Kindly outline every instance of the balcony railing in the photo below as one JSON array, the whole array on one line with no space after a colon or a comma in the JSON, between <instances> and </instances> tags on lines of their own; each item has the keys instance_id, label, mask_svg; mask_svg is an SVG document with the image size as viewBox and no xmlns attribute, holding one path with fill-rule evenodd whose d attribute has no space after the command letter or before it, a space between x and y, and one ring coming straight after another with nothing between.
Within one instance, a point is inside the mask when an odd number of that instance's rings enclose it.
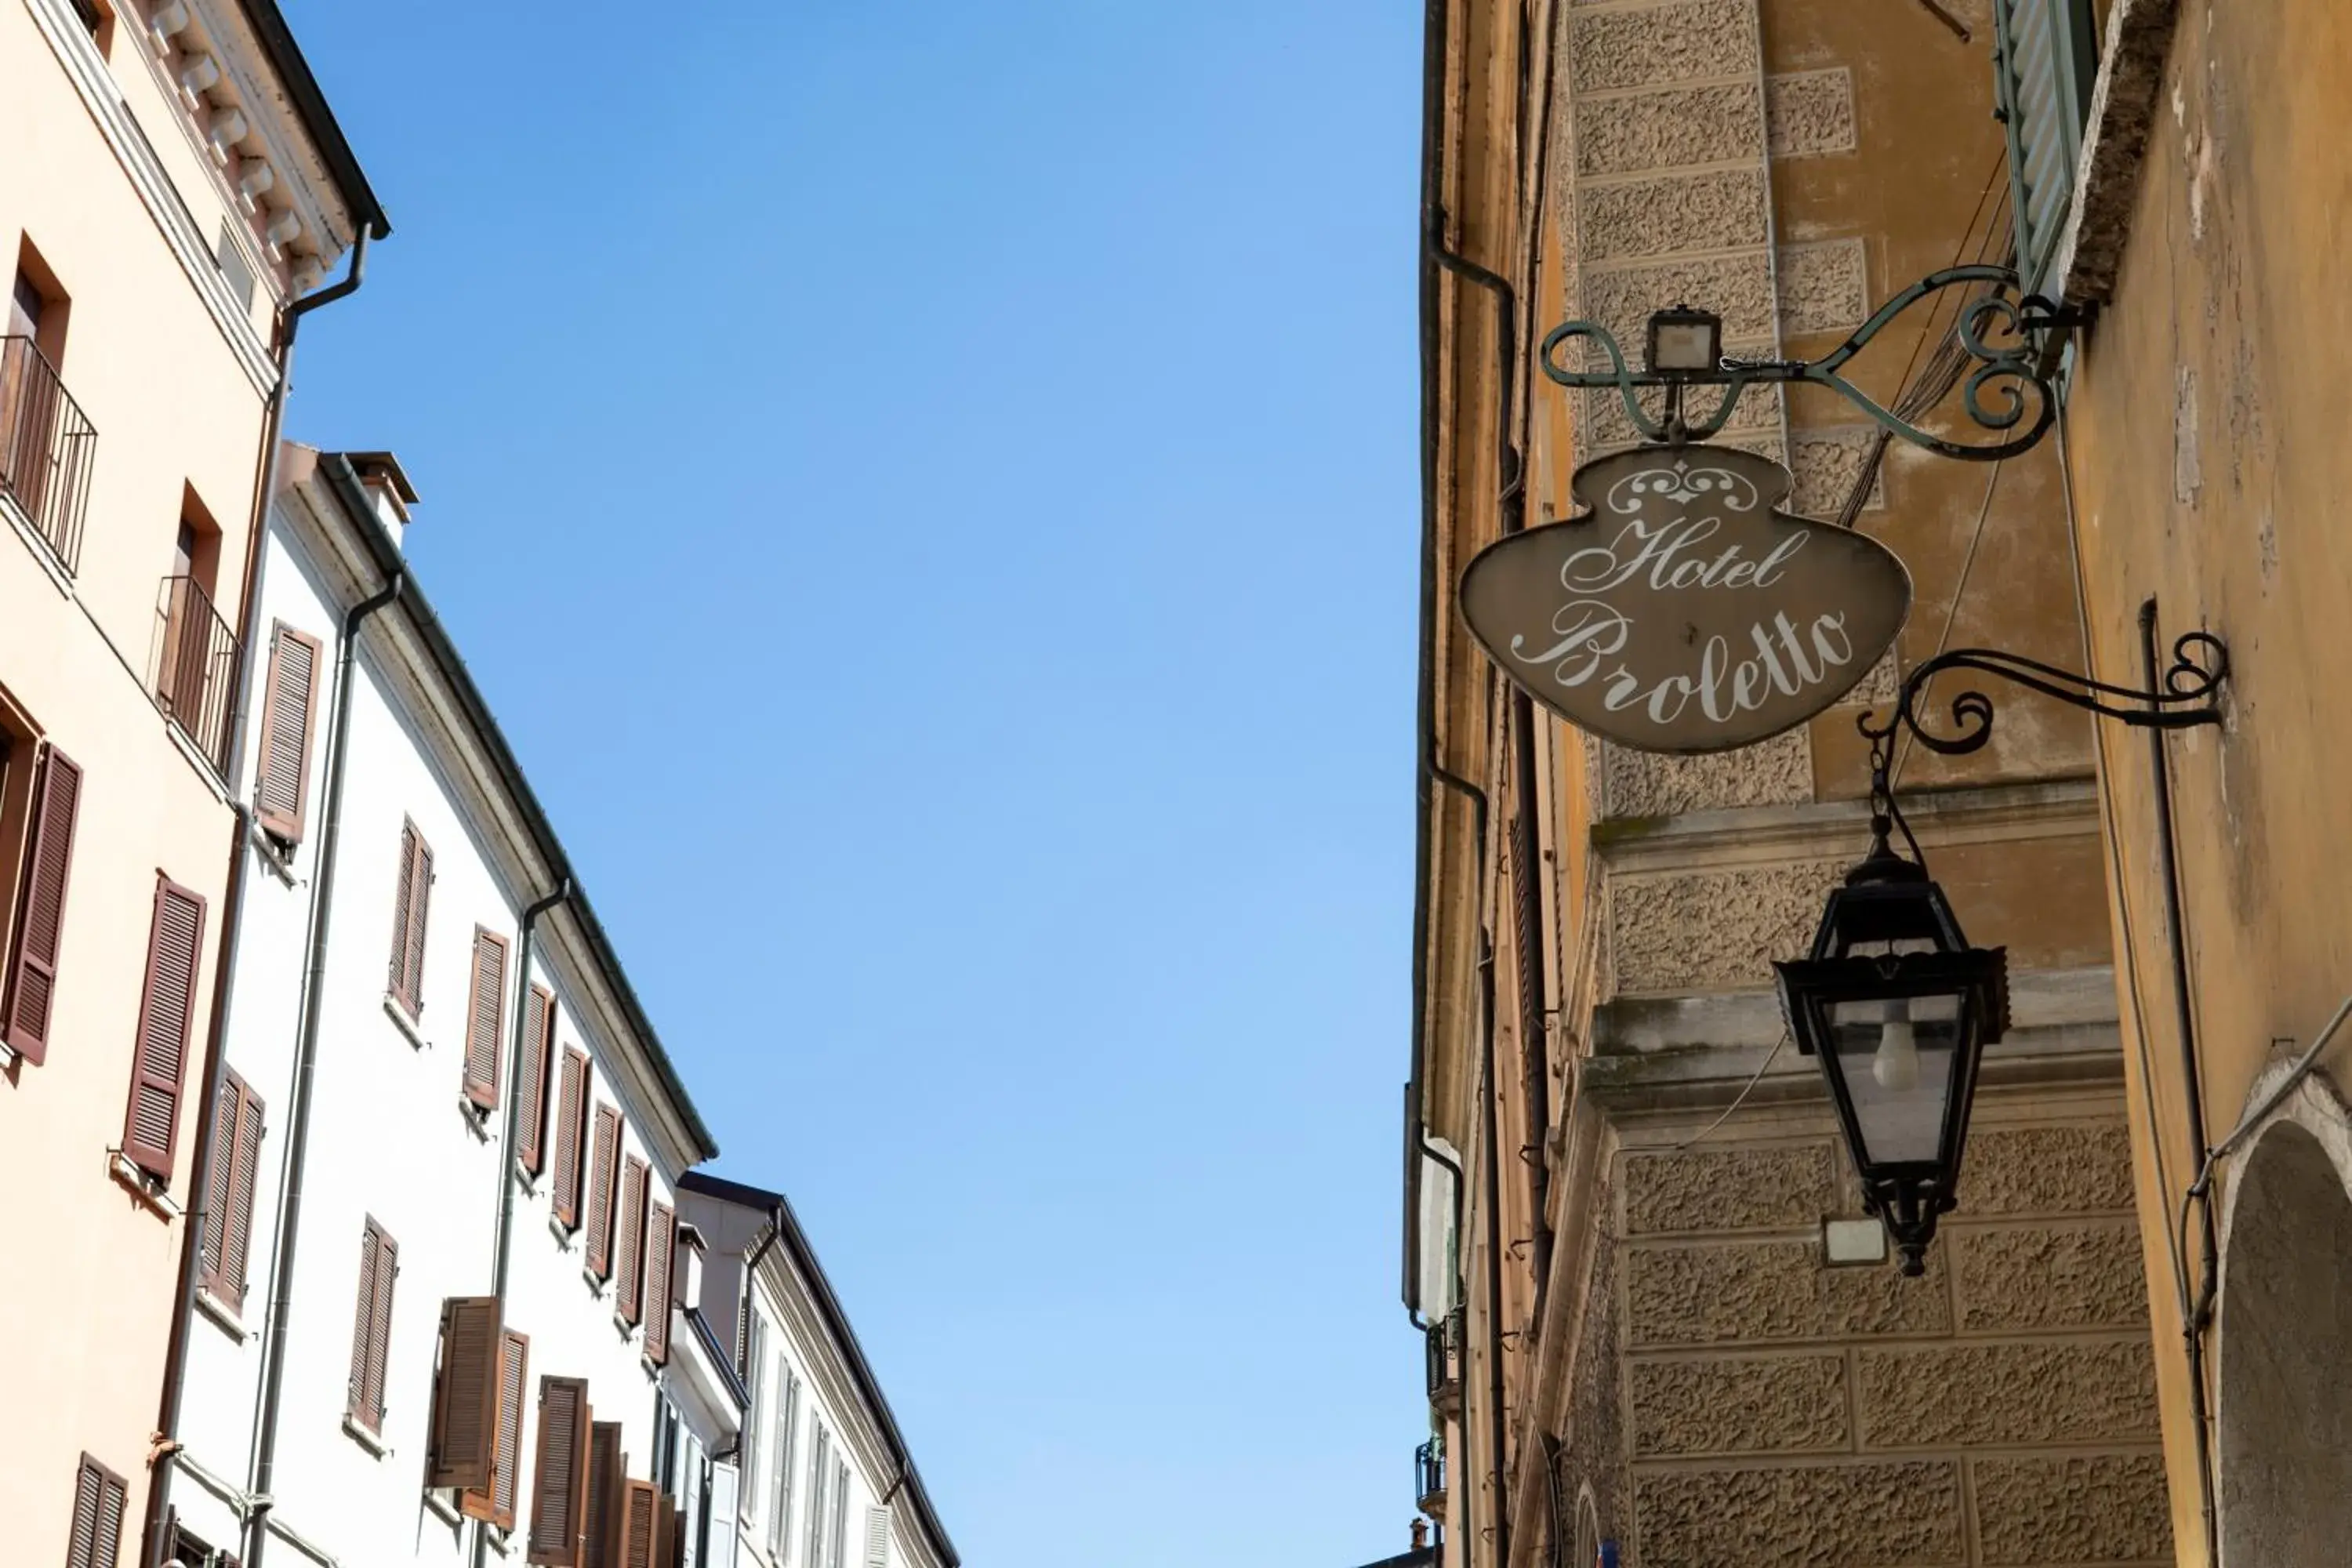
<instances>
[{"instance_id":1,"label":"balcony railing","mask_svg":"<svg viewBox=\"0 0 2352 1568\"><path fill-rule=\"evenodd\" d=\"M76 570L94 457L96 432L33 340L23 336L0 337L0 489L20 506L69 575Z\"/></svg>"},{"instance_id":2,"label":"balcony railing","mask_svg":"<svg viewBox=\"0 0 2352 1568\"><path fill-rule=\"evenodd\" d=\"M1463 1329L1463 1309L1458 1307L1426 1328L1427 1390L1432 1405L1441 1414L1452 1417L1459 1413L1461 1397L1460 1368Z\"/></svg>"},{"instance_id":3,"label":"balcony railing","mask_svg":"<svg viewBox=\"0 0 2352 1568\"><path fill-rule=\"evenodd\" d=\"M217 612L201 584L191 576L164 578L158 605L158 646L154 674L156 697L168 716L217 772L225 773L236 645L234 632Z\"/></svg>"},{"instance_id":4,"label":"balcony railing","mask_svg":"<svg viewBox=\"0 0 2352 1568\"><path fill-rule=\"evenodd\" d=\"M1442 1522L1445 1520L1447 1492L1444 1446L1441 1439L1433 1437L1416 1448L1414 1456L1417 1507L1424 1515Z\"/></svg>"}]
</instances>

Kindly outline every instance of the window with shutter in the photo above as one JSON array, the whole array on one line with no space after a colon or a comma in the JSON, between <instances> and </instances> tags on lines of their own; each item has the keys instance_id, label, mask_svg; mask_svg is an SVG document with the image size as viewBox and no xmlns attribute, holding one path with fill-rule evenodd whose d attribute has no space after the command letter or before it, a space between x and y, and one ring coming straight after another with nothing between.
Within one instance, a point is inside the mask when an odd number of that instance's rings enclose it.
<instances>
[{"instance_id":1,"label":"window with shutter","mask_svg":"<svg viewBox=\"0 0 2352 1568\"><path fill-rule=\"evenodd\" d=\"M526 991L522 1076L517 1089L520 1099L517 1159L524 1170L536 1178L544 1169L544 1127L549 1080L553 1064L555 1007L551 991L533 984Z\"/></svg>"},{"instance_id":2,"label":"window with shutter","mask_svg":"<svg viewBox=\"0 0 2352 1568\"><path fill-rule=\"evenodd\" d=\"M582 1163L589 1094L589 1068L584 1053L567 1047L562 1054L553 1138L554 1185L551 1199L555 1220L567 1229L577 1229L582 1183Z\"/></svg>"},{"instance_id":3,"label":"window with shutter","mask_svg":"<svg viewBox=\"0 0 2352 1568\"><path fill-rule=\"evenodd\" d=\"M591 1429L583 1538L585 1568L617 1568L621 1556L619 1534L625 1512L626 1458L621 1448L622 1428L618 1422L594 1422Z\"/></svg>"},{"instance_id":4,"label":"window with shutter","mask_svg":"<svg viewBox=\"0 0 2352 1568\"><path fill-rule=\"evenodd\" d=\"M43 752L34 793L25 860L18 883L21 916L14 934L5 996L5 1028L0 1030L7 1047L31 1064L43 1063L50 1034L74 838L83 780L81 768L52 745Z\"/></svg>"},{"instance_id":5,"label":"window with shutter","mask_svg":"<svg viewBox=\"0 0 2352 1568\"><path fill-rule=\"evenodd\" d=\"M706 1468L698 1442L688 1457L681 1478L677 1500L677 1534L674 1558L679 1568L699 1568L700 1559L698 1551L707 1517Z\"/></svg>"},{"instance_id":6,"label":"window with shutter","mask_svg":"<svg viewBox=\"0 0 2352 1568\"><path fill-rule=\"evenodd\" d=\"M121 1531L127 1506L127 1484L123 1479L86 1453L81 1456L77 1479L68 1546L68 1568L118 1568Z\"/></svg>"},{"instance_id":7,"label":"window with shutter","mask_svg":"<svg viewBox=\"0 0 2352 1568\"><path fill-rule=\"evenodd\" d=\"M205 1199L202 1282L206 1290L233 1310L241 1311L245 1296L256 1188L264 1125L264 1104L234 1071L226 1069L214 1115L213 1140Z\"/></svg>"},{"instance_id":8,"label":"window with shutter","mask_svg":"<svg viewBox=\"0 0 2352 1568\"><path fill-rule=\"evenodd\" d=\"M668 1206L657 1203L650 1205L650 1217L646 1230L645 1353L657 1367L667 1363L669 1344L676 1226L674 1214Z\"/></svg>"},{"instance_id":9,"label":"window with shutter","mask_svg":"<svg viewBox=\"0 0 2352 1568\"><path fill-rule=\"evenodd\" d=\"M401 844L401 861L396 889L389 986L392 996L413 1019L421 1016L423 972L433 868L433 854L413 823L404 823Z\"/></svg>"},{"instance_id":10,"label":"window with shutter","mask_svg":"<svg viewBox=\"0 0 2352 1568\"><path fill-rule=\"evenodd\" d=\"M593 1151L590 1164L587 1211L587 1268L599 1279L610 1279L612 1271L613 1209L619 1172L621 1121L617 1111L610 1106L598 1106L594 1112Z\"/></svg>"},{"instance_id":11,"label":"window with shutter","mask_svg":"<svg viewBox=\"0 0 2352 1568\"><path fill-rule=\"evenodd\" d=\"M829 1508L828 1487L832 1472L831 1435L822 1423L813 1417L812 1456L806 1505L807 1511L805 1552L803 1568L823 1568L825 1559L826 1528Z\"/></svg>"},{"instance_id":12,"label":"window with shutter","mask_svg":"<svg viewBox=\"0 0 2352 1568\"><path fill-rule=\"evenodd\" d=\"M558 1568L586 1568L583 1544L587 1525L593 1424L585 1379L545 1376L540 1380L531 1511L527 1543L527 1562Z\"/></svg>"},{"instance_id":13,"label":"window with shutter","mask_svg":"<svg viewBox=\"0 0 2352 1568\"><path fill-rule=\"evenodd\" d=\"M751 1280L746 1277L740 1299L745 1307L739 1334L739 1368L745 1384L747 1404L741 1418L739 1459L741 1474L752 1481L744 1497L744 1513L748 1519L758 1512L765 1404L765 1322L748 1308L752 1299Z\"/></svg>"},{"instance_id":14,"label":"window with shutter","mask_svg":"<svg viewBox=\"0 0 2352 1568\"><path fill-rule=\"evenodd\" d=\"M132 1079L121 1153L159 1183L168 1184L172 1172L177 1123L197 988L205 903L200 896L159 875L134 1053Z\"/></svg>"},{"instance_id":15,"label":"window with shutter","mask_svg":"<svg viewBox=\"0 0 2352 1568\"><path fill-rule=\"evenodd\" d=\"M464 1090L468 1102L486 1110L496 1108L499 1100L500 1044L503 1033L503 1001L509 942L503 935L477 925L474 941L470 994L464 1055Z\"/></svg>"},{"instance_id":16,"label":"window with shutter","mask_svg":"<svg viewBox=\"0 0 2352 1568\"><path fill-rule=\"evenodd\" d=\"M849 1488L846 1463L837 1462L834 1477L832 1501L834 1513L829 1528L827 1568L844 1568L848 1525Z\"/></svg>"},{"instance_id":17,"label":"window with shutter","mask_svg":"<svg viewBox=\"0 0 2352 1568\"><path fill-rule=\"evenodd\" d=\"M644 1296L644 1258L649 1172L646 1163L631 1155L625 1160L621 1185L620 1209L615 1244L617 1278L618 1314L624 1321L634 1326L640 1319Z\"/></svg>"},{"instance_id":18,"label":"window with shutter","mask_svg":"<svg viewBox=\"0 0 2352 1568\"><path fill-rule=\"evenodd\" d=\"M2040 293L2062 281L2049 276L2058 243L2068 220L2097 54L2092 0L1994 0L1996 97L2008 143L2017 267L2025 293Z\"/></svg>"},{"instance_id":19,"label":"window with shutter","mask_svg":"<svg viewBox=\"0 0 2352 1568\"><path fill-rule=\"evenodd\" d=\"M865 1552L865 1568L888 1568L891 1514L887 1508L876 1507L867 1509Z\"/></svg>"},{"instance_id":20,"label":"window with shutter","mask_svg":"<svg viewBox=\"0 0 2352 1568\"><path fill-rule=\"evenodd\" d=\"M768 1540L772 1558L782 1568L792 1540L793 1473L802 1385L788 1363L780 1359L775 1439Z\"/></svg>"},{"instance_id":21,"label":"window with shutter","mask_svg":"<svg viewBox=\"0 0 2352 1568\"><path fill-rule=\"evenodd\" d=\"M659 1495L650 1481L625 1480L620 1536L619 1568L657 1568L656 1553L659 1541Z\"/></svg>"},{"instance_id":22,"label":"window with shutter","mask_svg":"<svg viewBox=\"0 0 2352 1568\"><path fill-rule=\"evenodd\" d=\"M321 643L279 621L275 626L266 679L254 792L255 820L266 831L289 843L299 842L303 836L307 799L307 776L316 718L317 677L321 657Z\"/></svg>"},{"instance_id":23,"label":"window with shutter","mask_svg":"<svg viewBox=\"0 0 2352 1568\"><path fill-rule=\"evenodd\" d=\"M497 1297L451 1298L445 1301L440 1341L440 1360L431 1415L426 1486L476 1492L488 1488L495 1465L499 1377L503 1343Z\"/></svg>"},{"instance_id":24,"label":"window with shutter","mask_svg":"<svg viewBox=\"0 0 2352 1568\"><path fill-rule=\"evenodd\" d=\"M680 1532L678 1513L674 1500L666 1494L658 1494L656 1500L656 1517L654 1559L656 1568L679 1568Z\"/></svg>"},{"instance_id":25,"label":"window with shutter","mask_svg":"<svg viewBox=\"0 0 2352 1568\"><path fill-rule=\"evenodd\" d=\"M736 1539L739 1521L740 1472L735 1464L717 1461L712 1468L707 1509L708 1519L703 1560L711 1568L737 1568Z\"/></svg>"},{"instance_id":26,"label":"window with shutter","mask_svg":"<svg viewBox=\"0 0 2352 1568\"><path fill-rule=\"evenodd\" d=\"M490 1420L493 1435L490 1479L485 1486L467 1489L459 1498L459 1511L467 1516L490 1523L499 1530L512 1531L516 1522L520 1463L524 1398L528 1388L528 1337L518 1331L501 1329L497 1375L493 1384L495 1405Z\"/></svg>"},{"instance_id":27,"label":"window with shutter","mask_svg":"<svg viewBox=\"0 0 2352 1568\"><path fill-rule=\"evenodd\" d=\"M385 1231L371 1217L364 1224L347 1398L347 1413L357 1425L380 1435L383 1422L394 1289L397 1270L397 1246Z\"/></svg>"}]
</instances>

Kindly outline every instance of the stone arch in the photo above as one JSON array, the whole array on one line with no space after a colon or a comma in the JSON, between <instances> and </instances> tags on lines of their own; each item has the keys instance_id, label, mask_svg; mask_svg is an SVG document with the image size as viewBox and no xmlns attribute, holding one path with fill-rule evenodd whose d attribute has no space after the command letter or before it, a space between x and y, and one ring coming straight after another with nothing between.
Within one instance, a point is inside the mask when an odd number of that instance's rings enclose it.
<instances>
[{"instance_id":1,"label":"stone arch","mask_svg":"<svg viewBox=\"0 0 2352 1568\"><path fill-rule=\"evenodd\" d=\"M2344 1370L2352 1364L2352 1123L2322 1084L2306 1079L2248 1150L2230 1191L2218 1320L2217 1462L2222 1568L2339 1568L2352 1536L2352 1385Z\"/></svg>"}]
</instances>

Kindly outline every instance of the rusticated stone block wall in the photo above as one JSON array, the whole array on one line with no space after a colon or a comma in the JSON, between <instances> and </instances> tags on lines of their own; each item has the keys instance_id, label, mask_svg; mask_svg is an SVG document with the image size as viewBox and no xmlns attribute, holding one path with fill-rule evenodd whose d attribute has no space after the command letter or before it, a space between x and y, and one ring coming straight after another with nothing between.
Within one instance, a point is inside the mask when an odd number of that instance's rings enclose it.
<instances>
[{"instance_id":1,"label":"rusticated stone block wall","mask_svg":"<svg viewBox=\"0 0 2352 1568\"><path fill-rule=\"evenodd\" d=\"M1906 1279L1895 1266L1829 1267L1820 1225L1861 1212L1843 1157L1828 1131L1753 1142L1620 1150L1611 1186L1614 1233L1592 1284L1607 1329L1587 1342L1616 1356L1615 1419L1579 1414L1564 1479L1612 1481L1601 1522L1629 1564L1660 1568L1906 1564L1910 1568L2047 1568L2169 1563L2171 1552L2126 1131L2119 1107L2110 1118L2054 1122L2007 1121L1995 1110L1972 1142L1959 1212L1946 1221L1923 1279ZM1599 1398L1600 1374L1579 1365L1580 1405Z\"/></svg>"}]
</instances>

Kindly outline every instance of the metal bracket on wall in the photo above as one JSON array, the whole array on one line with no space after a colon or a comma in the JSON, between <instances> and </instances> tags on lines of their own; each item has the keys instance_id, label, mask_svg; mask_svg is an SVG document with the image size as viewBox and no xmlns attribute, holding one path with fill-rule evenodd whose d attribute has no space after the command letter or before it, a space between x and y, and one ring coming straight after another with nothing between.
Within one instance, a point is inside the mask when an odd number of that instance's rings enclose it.
<instances>
[{"instance_id":1,"label":"metal bracket on wall","mask_svg":"<svg viewBox=\"0 0 2352 1568\"><path fill-rule=\"evenodd\" d=\"M1995 709L1990 698L1977 689L1964 690L1948 703L1949 734L1934 733L1920 719L1921 698L1928 682L1945 670L1966 669L1995 676L2094 714L2147 729L2183 729L2221 722L2216 694L2230 673L2226 645L2208 632L2193 631L2180 635L2172 647L2173 662L2158 684L2145 690L2105 682L2015 654L1990 648L1956 648L1922 663L1906 675L1884 721L1876 709L1865 710L1856 720L1861 734L1882 746L1902 728L1929 750L1950 756L1980 750L1990 740Z\"/></svg>"},{"instance_id":2,"label":"metal bracket on wall","mask_svg":"<svg viewBox=\"0 0 2352 1568\"><path fill-rule=\"evenodd\" d=\"M1830 353L1811 362L1718 356L1710 370L1633 370L1612 331L1596 321L1570 321L1553 330L1541 345L1539 362L1548 378L1565 388L1617 389L1632 424L1650 441L1706 439L1727 425L1742 393L1753 386L1810 383L1838 394L1895 437L1942 456L1990 462L2019 455L2034 447L2053 425L2059 404L2054 380L2057 349L2084 319L2080 312L2023 292L2014 268L1975 263L1931 273L1893 297ZM1989 443L1959 443L1931 433L1877 400L1844 374L1845 368L1879 333L1913 306L1954 287L1972 289L1952 325L1953 338L1973 366L1960 384L1962 408L1974 426L2006 437ZM1579 371L1560 362L1561 350L1577 340L1598 344L1608 368ZM1721 387L1721 398L1711 413L1693 418L1680 407L1684 391L1692 386ZM1666 416L1655 417L1640 401L1641 389L1664 389Z\"/></svg>"}]
</instances>

